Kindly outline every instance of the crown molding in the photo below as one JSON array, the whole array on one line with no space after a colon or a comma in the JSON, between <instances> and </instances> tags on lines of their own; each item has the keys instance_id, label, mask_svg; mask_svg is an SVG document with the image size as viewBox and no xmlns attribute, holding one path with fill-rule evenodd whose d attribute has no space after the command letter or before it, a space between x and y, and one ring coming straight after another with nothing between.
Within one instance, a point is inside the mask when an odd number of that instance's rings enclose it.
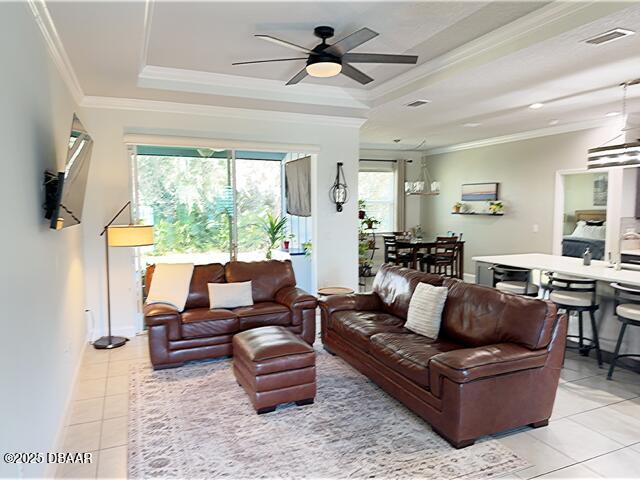
<instances>
[{"instance_id":1,"label":"crown molding","mask_svg":"<svg viewBox=\"0 0 640 480\"><path fill-rule=\"evenodd\" d=\"M224 107L209 105L193 104L152 100L94 96L85 96L79 105L84 108L93 108L134 111L170 113L177 114L211 116L272 122L309 123L319 125L353 128L360 128L367 118L331 116L290 112Z\"/></svg>"},{"instance_id":2,"label":"crown molding","mask_svg":"<svg viewBox=\"0 0 640 480\"><path fill-rule=\"evenodd\" d=\"M451 72L458 72L465 68L464 64L468 63L470 67L475 67L485 59L490 60L498 55L510 53L515 49L523 48L532 42L539 42L570 28L590 22L605 15L613 13L627 7L626 3L600 2L570 2L556 1L509 23L436 58L429 61L368 90L370 106L374 107L383 105L443 79Z\"/></svg>"},{"instance_id":3,"label":"crown molding","mask_svg":"<svg viewBox=\"0 0 640 480\"><path fill-rule=\"evenodd\" d=\"M366 91L344 88L311 84L287 86L278 80L273 80L183 69L145 65L138 75L138 87L150 88L225 96L257 99L293 103L309 104L360 109L369 109Z\"/></svg>"},{"instance_id":4,"label":"crown molding","mask_svg":"<svg viewBox=\"0 0 640 480\"><path fill-rule=\"evenodd\" d=\"M143 25L143 43L140 58L139 67L139 71L141 71L147 63L148 53L148 49L151 36L151 30L154 8L155 4L155 0L145 0L145 7Z\"/></svg>"},{"instance_id":5,"label":"crown molding","mask_svg":"<svg viewBox=\"0 0 640 480\"><path fill-rule=\"evenodd\" d=\"M46 5L45 0L27 0L27 3L33 15L54 63L59 71L73 98L79 104L85 96L77 77Z\"/></svg>"},{"instance_id":6,"label":"crown molding","mask_svg":"<svg viewBox=\"0 0 640 480\"><path fill-rule=\"evenodd\" d=\"M567 133L607 126L607 122L600 118L549 127L506 135L488 138L479 140L425 150L425 154L430 155L435 155L501 144Z\"/></svg>"}]
</instances>

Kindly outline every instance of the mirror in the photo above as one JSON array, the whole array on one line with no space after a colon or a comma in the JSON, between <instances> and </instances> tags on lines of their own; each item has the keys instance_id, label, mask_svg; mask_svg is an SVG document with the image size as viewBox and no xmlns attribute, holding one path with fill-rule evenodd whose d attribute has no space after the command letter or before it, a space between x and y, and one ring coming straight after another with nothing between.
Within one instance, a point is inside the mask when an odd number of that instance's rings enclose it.
<instances>
[{"instance_id":1,"label":"mirror","mask_svg":"<svg viewBox=\"0 0 640 480\"><path fill-rule=\"evenodd\" d=\"M588 247L594 260L604 260L607 234L607 214L608 174L605 172L587 173L564 174L564 203L563 218L562 255L581 258Z\"/></svg>"}]
</instances>

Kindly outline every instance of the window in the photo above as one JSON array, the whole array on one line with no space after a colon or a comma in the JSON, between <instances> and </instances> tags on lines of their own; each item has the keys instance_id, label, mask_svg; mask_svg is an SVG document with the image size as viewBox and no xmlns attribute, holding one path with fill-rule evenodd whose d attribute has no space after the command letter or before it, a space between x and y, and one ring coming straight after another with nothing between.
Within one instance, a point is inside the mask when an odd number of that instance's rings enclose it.
<instances>
[{"instance_id":1,"label":"window","mask_svg":"<svg viewBox=\"0 0 640 480\"><path fill-rule=\"evenodd\" d=\"M134 195L134 206L137 217L155 226L155 245L141 250L143 263L170 262L191 262L195 263L226 262L233 258L250 261L264 259L269 245L266 235L259 225L267 213L276 216L283 216L283 200L282 175L283 163L291 154L283 153L154 146L138 146L133 149ZM289 219L288 234L295 234L293 220ZM301 241L307 241L306 236L298 235Z\"/></svg>"},{"instance_id":2,"label":"window","mask_svg":"<svg viewBox=\"0 0 640 480\"><path fill-rule=\"evenodd\" d=\"M396 182L394 170L386 166L370 167L361 165L358 178L358 198L366 203L366 215L381 222L377 225L378 232L392 232L396 230Z\"/></svg>"}]
</instances>

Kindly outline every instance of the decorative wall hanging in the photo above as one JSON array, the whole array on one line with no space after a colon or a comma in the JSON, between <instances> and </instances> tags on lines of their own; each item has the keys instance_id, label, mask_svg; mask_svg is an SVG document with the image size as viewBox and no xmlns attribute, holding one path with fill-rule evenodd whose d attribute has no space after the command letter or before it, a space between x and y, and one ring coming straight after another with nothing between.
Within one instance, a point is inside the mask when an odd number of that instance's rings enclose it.
<instances>
[{"instance_id":1,"label":"decorative wall hanging","mask_svg":"<svg viewBox=\"0 0 640 480\"><path fill-rule=\"evenodd\" d=\"M336 178L329 192L329 195L332 202L336 204L336 208L337 212L343 212L343 204L347 202L348 198L348 188L344 174L343 169L343 163L338 161L337 166Z\"/></svg>"},{"instance_id":2,"label":"decorative wall hanging","mask_svg":"<svg viewBox=\"0 0 640 480\"><path fill-rule=\"evenodd\" d=\"M462 184L461 201L494 201L498 200L498 183L476 183L472 184Z\"/></svg>"}]
</instances>

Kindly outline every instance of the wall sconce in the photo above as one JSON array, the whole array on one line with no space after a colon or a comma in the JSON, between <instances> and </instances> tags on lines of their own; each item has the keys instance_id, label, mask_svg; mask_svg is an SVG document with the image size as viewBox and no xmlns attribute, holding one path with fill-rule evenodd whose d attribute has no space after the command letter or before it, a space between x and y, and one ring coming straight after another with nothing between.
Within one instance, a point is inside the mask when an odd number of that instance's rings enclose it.
<instances>
[{"instance_id":1,"label":"wall sconce","mask_svg":"<svg viewBox=\"0 0 640 480\"><path fill-rule=\"evenodd\" d=\"M343 166L343 162L337 162L337 170L336 177L334 183L331 188L329 194L331 201L336 204L336 208L337 212L343 212L343 204L347 202L348 198L348 189L345 178L342 166Z\"/></svg>"}]
</instances>

